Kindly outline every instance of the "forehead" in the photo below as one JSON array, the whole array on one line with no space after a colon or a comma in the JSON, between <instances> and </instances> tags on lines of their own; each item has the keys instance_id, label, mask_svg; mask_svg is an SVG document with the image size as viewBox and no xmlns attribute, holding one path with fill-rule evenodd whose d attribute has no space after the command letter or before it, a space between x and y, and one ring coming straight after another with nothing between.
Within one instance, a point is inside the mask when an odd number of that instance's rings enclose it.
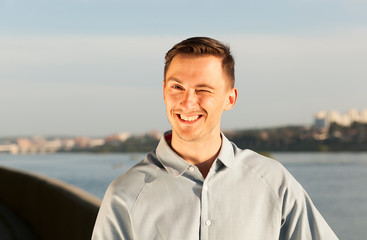
<instances>
[{"instance_id":1,"label":"forehead","mask_svg":"<svg viewBox=\"0 0 367 240\"><path fill-rule=\"evenodd\" d=\"M165 75L165 79L168 80L171 78L183 78L187 77L194 78L225 78L225 75L223 71L222 64L222 59L218 57L210 55L205 55L195 56L179 54L173 58Z\"/></svg>"}]
</instances>

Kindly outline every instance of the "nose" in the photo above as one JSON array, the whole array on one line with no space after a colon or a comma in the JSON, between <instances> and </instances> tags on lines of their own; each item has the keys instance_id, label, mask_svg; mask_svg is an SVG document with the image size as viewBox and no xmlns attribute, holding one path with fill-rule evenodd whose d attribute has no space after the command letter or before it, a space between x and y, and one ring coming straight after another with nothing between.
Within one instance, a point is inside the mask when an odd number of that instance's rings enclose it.
<instances>
[{"instance_id":1,"label":"nose","mask_svg":"<svg viewBox=\"0 0 367 240\"><path fill-rule=\"evenodd\" d=\"M197 108L197 96L195 91L187 91L183 96L182 103L181 101L181 106L186 110L192 110Z\"/></svg>"}]
</instances>

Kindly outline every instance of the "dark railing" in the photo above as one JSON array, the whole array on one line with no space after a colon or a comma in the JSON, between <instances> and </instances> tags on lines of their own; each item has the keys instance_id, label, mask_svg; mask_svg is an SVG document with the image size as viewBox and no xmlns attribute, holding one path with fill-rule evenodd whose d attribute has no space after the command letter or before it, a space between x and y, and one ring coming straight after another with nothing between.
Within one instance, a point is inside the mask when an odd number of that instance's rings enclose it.
<instances>
[{"instance_id":1,"label":"dark railing","mask_svg":"<svg viewBox=\"0 0 367 240\"><path fill-rule=\"evenodd\" d=\"M34 233L35 239L71 240L76 239L81 240L86 239L90 239L95 221L101 201L96 197L76 187L58 180L53 179L27 172L4 167L0 167L0 206L7 209L19 218L23 223L28 228ZM6 217L0 215L2 223L13 232L12 238L16 239L18 229L11 222L7 222Z\"/></svg>"}]
</instances>

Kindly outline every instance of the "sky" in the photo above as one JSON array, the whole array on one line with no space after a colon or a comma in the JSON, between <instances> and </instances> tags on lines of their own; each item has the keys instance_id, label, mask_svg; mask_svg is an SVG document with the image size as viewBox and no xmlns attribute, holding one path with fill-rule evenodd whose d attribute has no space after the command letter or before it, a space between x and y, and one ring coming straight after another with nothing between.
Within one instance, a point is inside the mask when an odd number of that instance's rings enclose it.
<instances>
[{"instance_id":1,"label":"sky","mask_svg":"<svg viewBox=\"0 0 367 240\"><path fill-rule=\"evenodd\" d=\"M236 86L240 92L235 108L223 114L222 129L229 130L295 125L310 125L319 110L345 112L351 109L361 110L367 108L367 0L308 0L250 1L184 0L180 1L160 0L0 0L0 137L23 135L75 135L102 136L122 132L141 133L153 130L164 131L171 128L166 116L162 92L164 54L176 43L191 36L208 36L229 44L236 61Z\"/></svg>"}]
</instances>

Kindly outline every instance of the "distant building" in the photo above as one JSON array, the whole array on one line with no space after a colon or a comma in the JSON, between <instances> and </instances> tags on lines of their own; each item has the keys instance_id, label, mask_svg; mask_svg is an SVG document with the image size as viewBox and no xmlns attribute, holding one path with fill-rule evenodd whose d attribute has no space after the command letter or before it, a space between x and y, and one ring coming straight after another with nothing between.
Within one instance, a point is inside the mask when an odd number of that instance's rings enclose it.
<instances>
[{"instance_id":1,"label":"distant building","mask_svg":"<svg viewBox=\"0 0 367 240\"><path fill-rule=\"evenodd\" d=\"M366 124L367 124L367 109L363 109L360 114L360 122Z\"/></svg>"},{"instance_id":2,"label":"distant building","mask_svg":"<svg viewBox=\"0 0 367 240\"><path fill-rule=\"evenodd\" d=\"M75 145L75 140L73 139L64 139L63 142L63 146L65 150L71 150Z\"/></svg>"},{"instance_id":3,"label":"distant building","mask_svg":"<svg viewBox=\"0 0 367 240\"><path fill-rule=\"evenodd\" d=\"M82 148L86 148L88 145L90 140L89 137L79 137L75 138L75 147Z\"/></svg>"},{"instance_id":4,"label":"distant building","mask_svg":"<svg viewBox=\"0 0 367 240\"><path fill-rule=\"evenodd\" d=\"M26 138L18 138L17 141L17 145L19 149L19 152L23 154L30 152L34 152L32 148L33 146L33 145L32 141Z\"/></svg>"},{"instance_id":5,"label":"distant building","mask_svg":"<svg viewBox=\"0 0 367 240\"><path fill-rule=\"evenodd\" d=\"M123 133L113 134L115 135L110 135L105 138L105 142L110 143L116 143L125 142L131 135L130 133L122 132Z\"/></svg>"},{"instance_id":6,"label":"distant building","mask_svg":"<svg viewBox=\"0 0 367 240\"><path fill-rule=\"evenodd\" d=\"M104 145L106 141L103 139L91 139L89 142L89 147L91 148Z\"/></svg>"},{"instance_id":7,"label":"distant building","mask_svg":"<svg viewBox=\"0 0 367 240\"><path fill-rule=\"evenodd\" d=\"M348 111L347 115L349 119L350 123L356 122L360 122L360 114L356 109L352 109Z\"/></svg>"},{"instance_id":8,"label":"distant building","mask_svg":"<svg viewBox=\"0 0 367 240\"><path fill-rule=\"evenodd\" d=\"M156 130L152 130L146 134L152 137L157 140L158 140L162 137L162 133Z\"/></svg>"},{"instance_id":9,"label":"distant building","mask_svg":"<svg viewBox=\"0 0 367 240\"><path fill-rule=\"evenodd\" d=\"M315 116L314 123L315 128L322 129L328 129L330 125L330 124L335 123L341 126L345 126L346 127L350 126L354 122L363 123L367 123L367 109L363 109L363 110L359 112L359 111L355 109L351 109L351 110L344 114L340 114L339 112L334 110L329 112L323 111L318 112Z\"/></svg>"},{"instance_id":10,"label":"distant building","mask_svg":"<svg viewBox=\"0 0 367 240\"><path fill-rule=\"evenodd\" d=\"M328 124L327 119L327 113L325 111L321 111L317 113L315 117L314 126L319 129L325 128L329 127L326 125Z\"/></svg>"},{"instance_id":11,"label":"distant building","mask_svg":"<svg viewBox=\"0 0 367 240\"><path fill-rule=\"evenodd\" d=\"M131 135L132 134L125 132L120 133L116 134L116 138L120 141L123 142L127 140Z\"/></svg>"}]
</instances>

